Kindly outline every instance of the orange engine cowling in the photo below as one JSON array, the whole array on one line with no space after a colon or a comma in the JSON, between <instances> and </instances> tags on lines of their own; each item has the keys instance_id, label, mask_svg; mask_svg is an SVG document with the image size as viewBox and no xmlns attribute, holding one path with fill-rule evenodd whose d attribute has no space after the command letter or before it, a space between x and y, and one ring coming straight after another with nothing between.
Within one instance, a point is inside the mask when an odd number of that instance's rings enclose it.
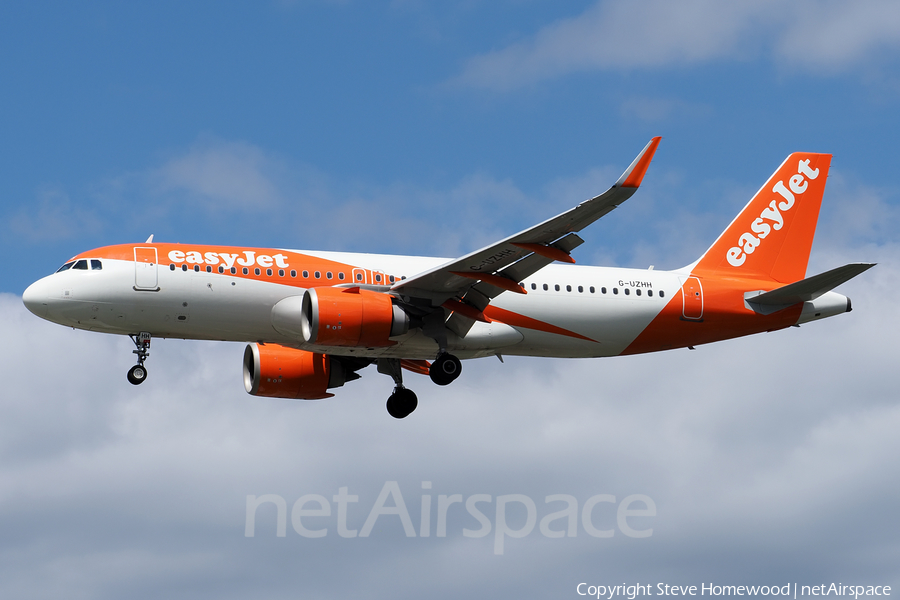
<instances>
[{"instance_id":1,"label":"orange engine cowling","mask_svg":"<svg viewBox=\"0 0 900 600\"><path fill-rule=\"evenodd\" d=\"M389 337L405 334L409 329L409 318L401 308L393 304L390 295L354 288L319 287L306 290L302 298L302 307L300 313L300 330L304 342L320 345L350 347L381 347L396 344Z\"/></svg>"},{"instance_id":2,"label":"orange engine cowling","mask_svg":"<svg viewBox=\"0 0 900 600\"><path fill-rule=\"evenodd\" d=\"M246 347L243 362L244 383L246 391L252 395L270 397L300 399L320 399L334 396L327 389L342 386L346 381L358 378L357 374L345 370L341 362L327 355L295 349L273 344L260 345L253 342Z\"/></svg>"}]
</instances>

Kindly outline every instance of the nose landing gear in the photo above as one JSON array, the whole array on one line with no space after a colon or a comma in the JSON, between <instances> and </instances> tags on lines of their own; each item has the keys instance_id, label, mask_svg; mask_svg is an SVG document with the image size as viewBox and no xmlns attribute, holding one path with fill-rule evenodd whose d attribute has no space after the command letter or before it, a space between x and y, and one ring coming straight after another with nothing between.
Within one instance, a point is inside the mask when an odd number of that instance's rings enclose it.
<instances>
[{"instance_id":1,"label":"nose landing gear","mask_svg":"<svg viewBox=\"0 0 900 600\"><path fill-rule=\"evenodd\" d=\"M147 371L144 366L144 362L149 355L149 349L151 341L151 334L148 332L141 332L138 334L129 336L137 348L132 352L137 355L137 364L128 371L127 378L130 383L137 386L147 379Z\"/></svg>"}]
</instances>

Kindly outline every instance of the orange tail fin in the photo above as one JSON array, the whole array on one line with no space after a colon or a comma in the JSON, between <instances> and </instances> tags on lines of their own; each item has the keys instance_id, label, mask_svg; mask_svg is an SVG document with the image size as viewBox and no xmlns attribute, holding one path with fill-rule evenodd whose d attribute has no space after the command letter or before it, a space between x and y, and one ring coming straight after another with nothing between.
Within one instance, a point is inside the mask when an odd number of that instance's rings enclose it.
<instances>
[{"instance_id":1,"label":"orange tail fin","mask_svg":"<svg viewBox=\"0 0 900 600\"><path fill-rule=\"evenodd\" d=\"M731 274L744 277L760 277L783 283L790 283L804 278L831 160L831 154L793 153L782 164L698 262L692 272L697 275L718 275Z\"/></svg>"}]
</instances>

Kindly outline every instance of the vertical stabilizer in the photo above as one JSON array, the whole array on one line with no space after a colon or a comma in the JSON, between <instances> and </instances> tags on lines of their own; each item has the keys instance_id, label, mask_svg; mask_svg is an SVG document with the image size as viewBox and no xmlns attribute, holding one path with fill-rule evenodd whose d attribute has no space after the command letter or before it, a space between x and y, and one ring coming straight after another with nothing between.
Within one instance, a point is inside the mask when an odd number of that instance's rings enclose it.
<instances>
[{"instance_id":1,"label":"vertical stabilizer","mask_svg":"<svg viewBox=\"0 0 900 600\"><path fill-rule=\"evenodd\" d=\"M693 270L696 275L729 275L770 279L784 284L804 279L831 159L831 154L793 153L788 157L699 261Z\"/></svg>"}]
</instances>

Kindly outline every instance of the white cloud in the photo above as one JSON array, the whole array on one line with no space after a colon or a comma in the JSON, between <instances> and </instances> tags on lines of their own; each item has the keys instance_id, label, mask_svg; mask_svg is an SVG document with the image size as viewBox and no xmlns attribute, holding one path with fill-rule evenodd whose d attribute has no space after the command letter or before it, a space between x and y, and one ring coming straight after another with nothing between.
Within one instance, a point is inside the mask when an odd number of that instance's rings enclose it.
<instances>
[{"instance_id":1,"label":"white cloud","mask_svg":"<svg viewBox=\"0 0 900 600\"><path fill-rule=\"evenodd\" d=\"M209 138L201 138L186 154L172 158L150 174L151 184L157 185L161 193L185 192L205 203L210 211L229 211L250 212L254 210L265 210L283 202L278 186L274 179L285 169L278 159L265 154L258 146L242 142L231 142Z\"/></svg>"},{"instance_id":2,"label":"white cloud","mask_svg":"<svg viewBox=\"0 0 900 600\"><path fill-rule=\"evenodd\" d=\"M900 6L889 0L872 0L856 3L848 3L831 0L826 2L806 2L795 5L787 20L783 33L777 40L775 47L776 56L800 67L828 73L867 66L866 62L873 61L877 64L882 57L881 53L895 54L900 45Z\"/></svg>"},{"instance_id":3,"label":"white cloud","mask_svg":"<svg viewBox=\"0 0 900 600\"><path fill-rule=\"evenodd\" d=\"M840 2L796 2L788 5L774 1L724 3L711 0L691 0L675 3L658 0L619 2L598 1L578 16L562 19L546 26L529 38L470 59L455 82L462 85L507 90L581 71L649 69L700 64L724 60L744 61L763 55L781 66L824 72L846 71L874 59L881 60L885 51L892 55L900 45L900 7L888 0L849 4Z\"/></svg>"}]
</instances>

